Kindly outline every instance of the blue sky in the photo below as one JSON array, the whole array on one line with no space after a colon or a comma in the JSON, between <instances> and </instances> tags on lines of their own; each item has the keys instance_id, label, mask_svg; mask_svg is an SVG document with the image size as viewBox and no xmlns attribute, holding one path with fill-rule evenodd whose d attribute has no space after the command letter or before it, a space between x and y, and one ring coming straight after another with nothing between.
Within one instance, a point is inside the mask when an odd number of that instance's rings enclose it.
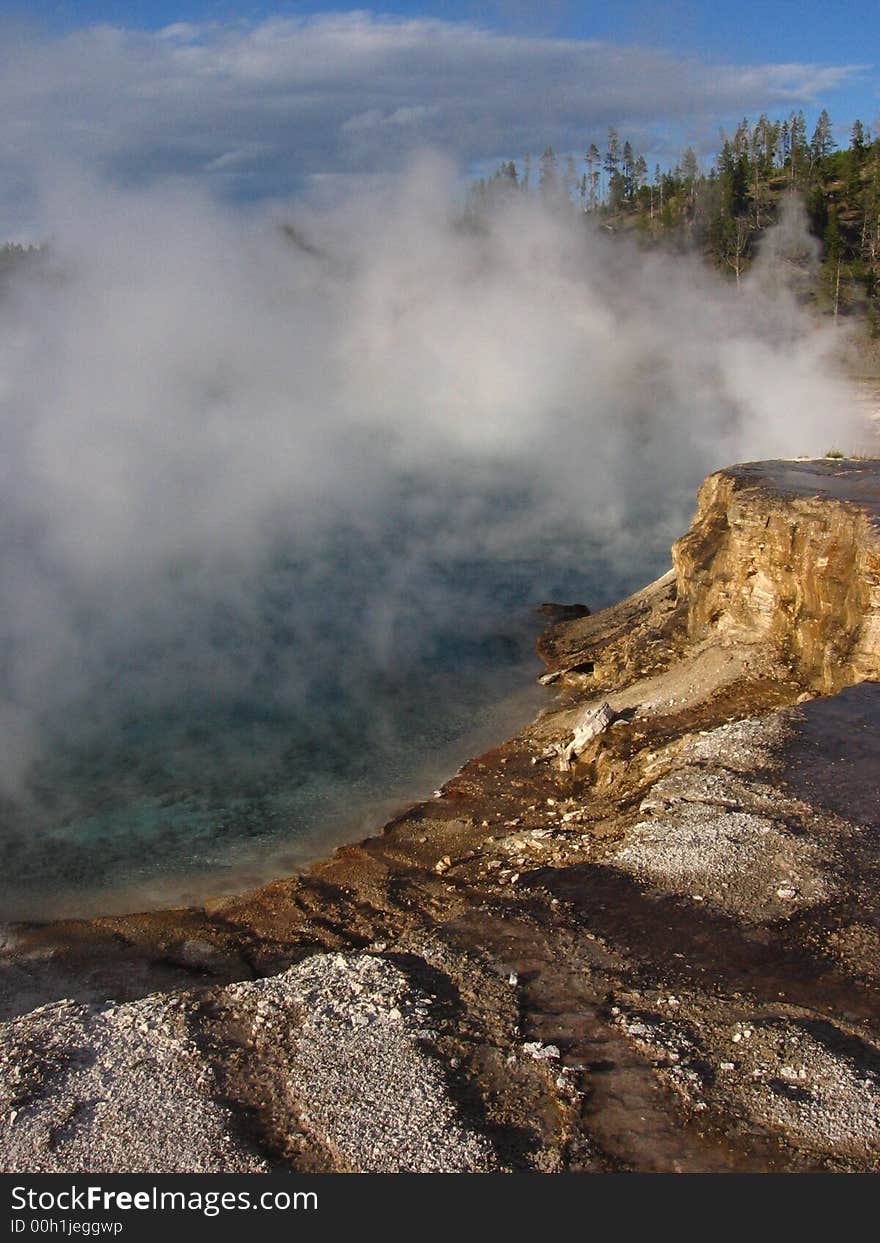
<instances>
[{"instance_id":1,"label":"blue sky","mask_svg":"<svg viewBox=\"0 0 880 1243\"><path fill-rule=\"evenodd\" d=\"M29 0L26 6L0 8L0 232L31 210L38 171L63 158L103 177L120 182L166 178L203 183L227 199L254 200L391 173L421 146L443 151L471 174L552 144L559 151L582 151L615 124L651 162L674 163L687 143L707 162L717 147L719 129L764 111L775 117L803 107L810 126L822 105L828 108L842 144L856 115L876 131L880 109L877 0L837 3L743 0L722 6L690 0L531 4L521 0L389 1L376 9L280 0L277 4L160 0Z\"/></svg>"},{"instance_id":2,"label":"blue sky","mask_svg":"<svg viewBox=\"0 0 880 1243\"><path fill-rule=\"evenodd\" d=\"M865 117L880 109L876 59L880 61L880 11L875 0L740 0L726 5L703 0L622 0L582 3L560 0L532 3L527 0L447 0L442 4L413 0L389 0L379 5L307 2L303 0L280 0L276 3L244 3L231 0L69 0L28 0L28 4L7 4L5 9L38 19L53 29L68 29L101 22L156 30L171 23L263 19L273 14L300 16L358 8L405 17L431 16L453 21L469 21L510 32L605 40L687 50L710 58L745 63L760 61L807 61L870 64L874 72L866 76L865 90L853 92L853 98L862 98Z\"/></svg>"}]
</instances>

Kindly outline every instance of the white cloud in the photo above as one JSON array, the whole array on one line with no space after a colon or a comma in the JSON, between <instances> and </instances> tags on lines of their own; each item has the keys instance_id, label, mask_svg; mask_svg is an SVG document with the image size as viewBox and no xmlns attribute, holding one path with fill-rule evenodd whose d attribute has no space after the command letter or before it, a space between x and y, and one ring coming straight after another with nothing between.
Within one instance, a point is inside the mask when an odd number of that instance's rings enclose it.
<instances>
[{"instance_id":1,"label":"white cloud","mask_svg":"<svg viewBox=\"0 0 880 1243\"><path fill-rule=\"evenodd\" d=\"M19 30L8 31L0 89L0 139L7 154L0 162L7 197L6 226L21 209L22 187L40 166L64 156L121 181L166 176L217 179L224 192L249 197L286 192L310 178L397 169L415 146L434 146L465 163L521 155L551 143L559 149L577 149L615 123L641 140L669 125L697 134L722 119L760 110L811 104L853 76L857 67L806 64L712 65L664 51L566 39L513 36L443 20L395 20L355 11L306 19L272 19L257 23L174 24L157 33L94 26L56 39L25 38Z\"/></svg>"}]
</instances>

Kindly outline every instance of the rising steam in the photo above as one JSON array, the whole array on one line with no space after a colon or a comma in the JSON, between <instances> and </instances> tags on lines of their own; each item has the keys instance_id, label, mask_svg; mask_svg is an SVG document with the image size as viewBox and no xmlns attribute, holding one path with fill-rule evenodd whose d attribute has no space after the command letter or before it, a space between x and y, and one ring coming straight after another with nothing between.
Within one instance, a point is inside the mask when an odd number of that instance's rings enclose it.
<instances>
[{"instance_id":1,"label":"rising steam","mask_svg":"<svg viewBox=\"0 0 880 1243\"><path fill-rule=\"evenodd\" d=\"M572 559L595 570L594 604L662 568L667 545L691 517L693 490L707 471L734 460L815 453L858 438L846 390L829 373L826 335L812 327L785 289L773 248L793 237L765 240L766 260L752 286L738 293L690 260L650 254L519 195L478 228L460 223L451 169L426 159L398 186L316 213L301 207L245 216L188 193L156 190L132 194L70 182L52 188L50 246L5 283L0 300L3 543L0 549L0 724L4 745L0 781L7 796L23 799L49 746L80 731L109 727L134 704L156 713L183 696L205 703L261 694L316 721L314 686L331 672L341 692L405 670L461 606L463 586L449 566L532 559L537 600ZM268 572L285 577L284 603L266 598Z\"/></svg>"}]
</instances>

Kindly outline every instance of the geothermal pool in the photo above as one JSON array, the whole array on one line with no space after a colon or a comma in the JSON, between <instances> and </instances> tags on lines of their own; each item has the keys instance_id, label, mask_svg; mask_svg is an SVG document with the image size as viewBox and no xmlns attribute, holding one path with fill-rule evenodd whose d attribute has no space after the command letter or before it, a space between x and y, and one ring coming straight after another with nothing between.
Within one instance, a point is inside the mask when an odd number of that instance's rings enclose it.
<instances>
[{"instance_id":1,"label":"geothermal pool","mask_svg":"<svg viewBox=\"0 0 880 1243\"><path fill-rule=\"evenodd\" d=\"M136 652L117 642L109 652L99 703L85 699L65 714L64 729L48 732L19 797L3 800L0 828L0 920L111 913L184 904L243 890L305 866L343 842L367 835L406 802L426 797L470 756L500 741L529 719L549 694L534 684L540 667L532 647L544 620L534 609L542 600L583 601L595 610L665 569L667 542L662 534L629 564L611 566L579 547L532 548L529 556L470 560L462 555L418 566L409 585L389 582L388 561L372 566L366 549L311 587L295 562L276 569L246 589L259 604L238 619L206 602L198 626L187 612L187 642L165 616L166 633ZM169 658L182 647L191 652L193 629L217 670L240 669L235 677L188 678L184 661Z\"/></svg>"}]
</instances>

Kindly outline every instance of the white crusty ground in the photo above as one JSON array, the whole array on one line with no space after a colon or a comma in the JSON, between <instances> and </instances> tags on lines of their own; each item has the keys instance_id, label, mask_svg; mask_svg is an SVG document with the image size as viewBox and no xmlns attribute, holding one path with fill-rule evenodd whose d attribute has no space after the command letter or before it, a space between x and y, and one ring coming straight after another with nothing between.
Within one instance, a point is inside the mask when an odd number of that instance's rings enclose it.
<instances>
[{"instance_id":1,"label":"white crusty ground","mask_svg":"<svg viewBox=\"0 0 880 1243\"><path fill-rule=\"evenodd\" d=\"M448 1172L487 1171L498 1167L492 1146L483 1136L462 1124L439 1062L429 1051L433 1033L429 1026L430 997L413 987L396 965L376 955L317 954L278 976L224 989L227 1002L243 1001L245 992L256 998L255 1023L270 1034L274 1026L289 1023L292 1007L301 1015L286 1073L288 1094L297 1102L299 1125L315 1134L333 1155L339 1168L367 1172Z\"/></svg>"},{"instance_id":2,"label":"white crusty ground","mask_svg":"<svg viewBox=\"0 0 880 1243\"><path fill-rule=\"evenodd\" d=\"M790 825L810 812L804 804L790 798L759 775L774 767L774 753L786 734L777 716L746 719L692 737L678 752L675 768L655 782L639 808L646 817L628 830L624 843L613 858L614 865L661 889L714 904L739 917L757 921L775 919L825 899L834 891L834 881L828 844L791 830Z\"/></svg>"},{"instance_id":3,"label":"white crusty ground","mask_svg":"<svg viewBox=\"0 0 880 1243\"><path fill-rule=\"evenodd\" d=\"M736 1046L744 1051L734 1063L734 1071L744 1082L740 1092L756 1117L767 1119L803 1143L818 1149L863 1156L867 1152L880 1153L880 1087L875 1076L840 1054L835 1053L795 1023L781 1023L756 1028L751 1039Z\"/></svg>"},{"instance_id":4,"label":"white crusty ground","mask_svg":"<svg viewBox=\"0 0 880 1243\"><path fill-rule=\"evenodd\" d=\"M157 995L134 1002L98 1008L66 1000L41 1008L0 1026L0 1167L9 1172L143 1172L244 1173L265 1171L265 1162L234 1135L229 1110L213 1098L213 1075L189 1035L184 1002L174 995Z\"/></svg>"},{"instance_id":5,"label":"white crusty ground","mask_svg":"<svg viewBox=\"0 0 880 1243\"><path fill-rule=\"evenodd\" d=\"M769 1128L787 1136L808 1150L862 1163L880 1157L880 1083L876 1074L843 1052L830 1048L795 1019L758 1011L744 1018L739 1003L684 994L657 998L653 1014L641 998L637 1012L615 1006L615 1024L652 1058L666 1081L697 1110L717 1110L719 1118L747 1117L761 1129ZM874 1062L880 1061L880 1050L870 1044Z\"/></svg>"},{"instance_id":6,"label":"white crusty ground","mask_svg":"<svg viewBox=\"0 0 880 1243\"><path fill-rule=\"evenodd\" d=\"M265 1172L268 1165L238 1132L232 1112L222 1101L211 1064L192 1037L193 1005L187 995L171 994L100 1008L62 1000L0 1026L0 1167L9 1172ZM357 1171L482 1172L498 1168L492 1144L462 1122L438 1059L431 1054L430 997L413 987L393 963L372 954L317 954L276 977L228 986L219 993L227 1012L249 1018L256 1044L271 1047L273 1067L290 1107L290 1125L309 1133L332 1154L337 1168Z\"/></svg>"}]
</instances>

